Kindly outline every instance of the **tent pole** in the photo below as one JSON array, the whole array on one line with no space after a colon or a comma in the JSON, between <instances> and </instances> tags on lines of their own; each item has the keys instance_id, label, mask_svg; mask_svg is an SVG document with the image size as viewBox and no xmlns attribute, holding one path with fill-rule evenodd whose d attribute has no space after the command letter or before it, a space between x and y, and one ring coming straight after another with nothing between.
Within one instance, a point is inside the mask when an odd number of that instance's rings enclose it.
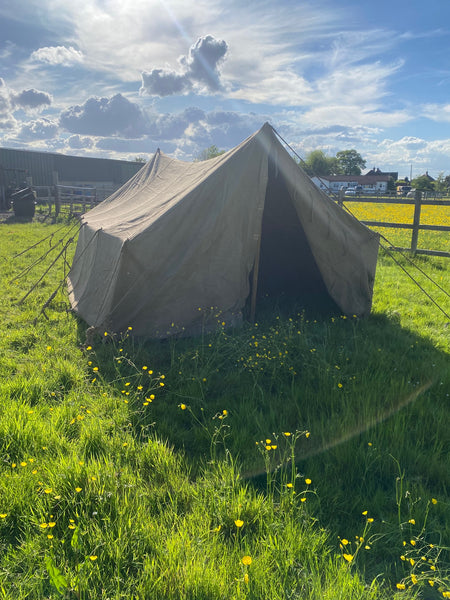
<instances>
[{"instance_id":1,"label":"tent pole","mask_svg":"<svg viewBox=\"0 0 450 600\"><path fill-rule=\"evenodd\" d=\"M262 231L261 232L258 240L253 273L252 290L251 304L250 315L250 322L253 324L255 321L256 305L257 291L259 270L261 245Z\"/></svg>"}]
</instances>

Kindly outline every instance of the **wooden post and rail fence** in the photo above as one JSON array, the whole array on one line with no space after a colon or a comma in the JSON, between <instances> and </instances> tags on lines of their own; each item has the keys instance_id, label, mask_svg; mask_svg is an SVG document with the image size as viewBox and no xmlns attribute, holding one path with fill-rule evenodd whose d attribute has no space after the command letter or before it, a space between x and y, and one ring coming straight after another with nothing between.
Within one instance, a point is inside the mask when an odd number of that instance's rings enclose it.
<instances>
[{"instance_id":1,"label":"wooden post and rail fence","mask_svg":"<svg viewBox=\"0 0 450 600\"><path fill-rule=\"evenodd\" d=\"M420 191L416 190L414 198L398 197L383 197L357 196L347 197L341 194L337 201L341 207L345 203L353 202L385 204L414 205L414 209L413 222L408 224L391 222L360 220L369 227L377 227L401 229L408 229L412 231L411 240L411 244L409 248L391 247L390 250L397 251L407 251L415 254L432 255L450 258L450 235L449 238L449 252L427 249L418 248L419 231L427 231L450 232L450 226L421 224L421 210L422 206L450 206L450 200L431 199L423 198Z\"/></svg>"},{"instance_id":2,"label":"wooden post and rail fence","mask_svg":"<svg viewBox=\"0 0 450 600\"><path fill-rule=\"evenodd\" d=\"M421 206L450 206L450 199L424 198L421 192L417 190L414 198L385 196L380 195L374 196L366 196L362 195L346 197L342 192L335 199L340 206L353 202L364 203L408 205L414 205L413 222L408 224L395 222L360 220L369 227L403 229L412 230L410 248L392 247L388 249L395 251L405 251L417 254L432 255L450 258L450 235L449 239L449 252L430 249L423 249L418 247L419 231L450 232L450 226L421 224ZM50 217L54 219L60 215L64 215L72 217L78 217L101 202L115 190L83 186L67 186L56 183L52 186L32 186L36 193L37 206L46 206L47 210L43 217Z\"/></svg>"},{"instance_id":3,"label":"wooden post and rail fence","mask_svg":"<svg viewBox=\"0 0 450 600\"><path fill-rule=\"evenodd\" d=\"M53 186L33 186L33 189L36 193L36 201L38 206L45 207L45 218L50 217L54 219L61 215L72 217L77 217L94 207L111 194L115 190L102 188L70 186L57 184Z\"/></svg>"}]
</instances>

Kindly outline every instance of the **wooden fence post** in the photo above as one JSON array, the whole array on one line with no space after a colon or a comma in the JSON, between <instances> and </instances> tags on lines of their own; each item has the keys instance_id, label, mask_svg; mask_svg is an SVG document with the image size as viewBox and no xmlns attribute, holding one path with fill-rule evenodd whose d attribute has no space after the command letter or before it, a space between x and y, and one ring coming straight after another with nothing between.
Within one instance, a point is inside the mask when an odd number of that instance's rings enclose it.
<instances>
[{"instance_id":1,"label":"wooden fence post","mask_svg":"<svg viewBox=\"0 0 450 600\"><path fill-rule=\"evenodd\" d=\"M411 250L414 254L417 250L418 240L420 220L422 194L420 190L415 190L415 201L414 210L413 225L411 243Z\"/></svg>"},{"instance_id":2,"label":"wooden fence post","mask_svg":"<svg viewBox=\"0 0 450 600\"><path fill-rule=\"evenodd\" d=\"M61 201L60 197L59 182L58 172L54 170L52 174L55 197L55 214L54 218L56 219L58 216L60 212Z\"/></svg>"}]
</instances>

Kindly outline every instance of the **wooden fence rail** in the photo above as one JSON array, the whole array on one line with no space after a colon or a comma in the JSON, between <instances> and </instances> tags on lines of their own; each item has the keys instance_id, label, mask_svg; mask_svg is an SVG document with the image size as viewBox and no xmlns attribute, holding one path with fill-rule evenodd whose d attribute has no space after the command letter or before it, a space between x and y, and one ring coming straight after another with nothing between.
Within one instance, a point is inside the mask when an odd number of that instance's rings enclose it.
<instances>
[{"instance_id":1,"label":"wooden fence rail","mask_svg":"<svg viewBox=\"0 0 450 600\"><path fill-rule=\"evenodd\" d=\"M428 231L450 232L450 226L434 225L426 225L420 223L421 213L421 208L426 205L437 206L450 206L450 200L443 200L423 198L421 192L417 190L413 199L401 197L394 198L390 197L383 198L381 197L348 197L340 195L337 201L341 207L344 203L353 202L387 204L414 205L414 211L413 222L408 224L402 223L374 221L368 221L362 220L361 222L370 227L380 227L402 229L408 229L412 231L411 244L409 248L391 247L390 250L399 251L408 251L417 254L432 255L450 258L450 252L418 248L419 230ZM449 249L450 247L450 235L449 237Z\"/></svg>"},{"instance_id":2,"label":"wooden fence rail","mask_svg":"<svg viewBox=\"0 0 450 600\"><path fill-rule=\"evenodd\" d=\"M45 205L49 208L46 216L55 218L61 214L66 214L70 216L79 216L96 205L110 195L114 190L102 188L88 187L66 186L57 184L53 186L33 186L37 196L37 201L38 205Z\"/></svg>"}]
</instances>

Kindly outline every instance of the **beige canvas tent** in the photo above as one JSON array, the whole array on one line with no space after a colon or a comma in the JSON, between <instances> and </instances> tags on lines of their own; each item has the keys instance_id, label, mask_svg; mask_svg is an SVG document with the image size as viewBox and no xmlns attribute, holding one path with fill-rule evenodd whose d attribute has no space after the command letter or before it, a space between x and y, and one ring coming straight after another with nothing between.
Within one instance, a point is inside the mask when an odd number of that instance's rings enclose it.
<instances>
[{"instance_id":1,"label":"beige canvas tent","mask_svg":"<svg viewBox=\"0 0 450 600\"><path fill-rule=\"evenodd\" d=\"M272 127L266 123L258 132L227 153L204 162L182 162L167 156L158 150L150 161L119 190L84 216L68 284L71 306L89 325L117 332L133 327L133 334L161 338L178 332L195 333L202 327L205 309L212 308L226 324L239 322L247 305L253 313L261 295L284 293L301 296L306 291L329 295L345 314L364 316L370 312L379 240L377 236L338 206L317 188L284 148Z\"/></svg>"}]
</instances>

